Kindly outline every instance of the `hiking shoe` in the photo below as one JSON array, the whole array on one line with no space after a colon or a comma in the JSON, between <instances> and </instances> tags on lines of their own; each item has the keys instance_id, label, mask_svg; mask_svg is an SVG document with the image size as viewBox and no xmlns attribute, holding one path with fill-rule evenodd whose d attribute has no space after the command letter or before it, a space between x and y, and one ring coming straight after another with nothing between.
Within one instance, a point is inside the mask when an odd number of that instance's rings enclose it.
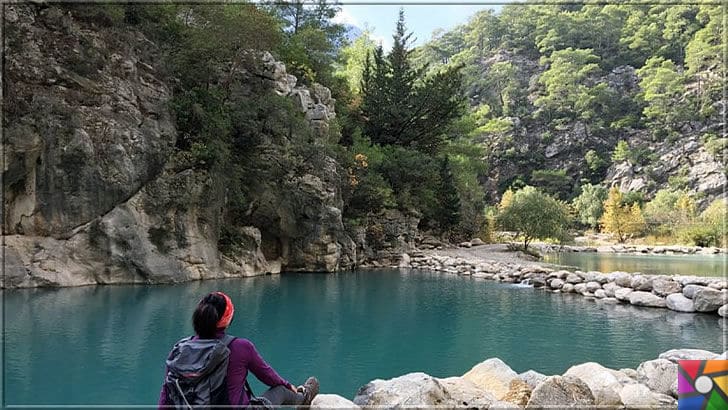
<instances>
[{"instance_id":1,"label":"hiking shoe","mask_svg":"<svg viewBox=\"0 0 728 410\"><path fill-rule=\"evenodd\" d=\"M310 406L313 399L319 392L319 384L318 380L314 377L309 377L303 385L298 387L298 391L302 393L304 397L304 399L301 405L306 406Z\"/></svg>"}]
</instances>

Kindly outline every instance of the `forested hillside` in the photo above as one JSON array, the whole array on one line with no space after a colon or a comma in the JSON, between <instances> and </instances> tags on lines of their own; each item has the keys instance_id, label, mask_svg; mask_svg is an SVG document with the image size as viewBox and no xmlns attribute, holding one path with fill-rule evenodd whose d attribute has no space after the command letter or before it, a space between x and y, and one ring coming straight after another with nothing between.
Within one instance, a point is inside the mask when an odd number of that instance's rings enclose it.
<instances>
[{"instance_id":1,"label":"forested hillside","mask_svg":"<svg viewBox=\"0 0 728 410\"><path fill-rule=\"evenodd\" d=\"M708 244L724 234L708 233L707 220L718 221L726 205L715 198L723 198L726 184L724 102L725 54L724 5L628 4L586 5L505 5L499 14L484 10L453 31L436 33L431 41L411 53L414 66L432 75L447 70L458 70L462 77L462 91L470 106L448 135L447 156L457 164L460 197L478 197L480 193L466 189L474 174L485 193L484 201L491 205L499 202L504 192L530 185L567 203L579 226L600 229L606 226L602 218L608 187L616 186L623 197L620 203L626 209L637 203L640 214L629 235L673 236L668 240ZM347 63L354 65L360 57L367 44L360 40L352 46ZM698 215L708 207L710 215Z\"/></svg>"},{"instance_id":2,"label":"forested hillside","mask_svg":"<svg viewBox=\"0 0 728 410\"><path fill-rule=\"evenodd\" d=\"M443 65L462 66L464 89L472 108L472 119L478 127L469 137L486 148L489 181L485 181L493 200L509 186L533 184L563 199L571 199L580 192L579 186L585 183L615 183L624 191L641 192L640 201L650 199L658 189L687 190L703 208L722 191L725 180L722 152L725 146L723 117L724 111L723 91L725 40L723 13L720 5L629 4L591 5L547 5L505 6L500 14L484 11L453 31L441 34L416 52L418 61L434 69Z\"/></svg>"}]
</instances>

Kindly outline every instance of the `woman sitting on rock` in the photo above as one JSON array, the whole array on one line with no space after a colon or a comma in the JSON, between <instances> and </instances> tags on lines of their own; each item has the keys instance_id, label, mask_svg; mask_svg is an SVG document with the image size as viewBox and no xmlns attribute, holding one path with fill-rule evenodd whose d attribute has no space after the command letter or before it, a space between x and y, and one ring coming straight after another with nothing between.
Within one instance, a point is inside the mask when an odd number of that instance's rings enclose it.
<instances>
[{"instance_id":1,"label":"woman sitting on rock","mask_svg":"<svg viewBox=\"0 0 728 410\"><path fill-rule=\"evenodd\" d=\"M197 405L236 405L244 407L250 404L294 405L309 405L320 389L316 378L310 377L302 386L296 387L284 379L264 361L250 340L226 335L225 331L233 319L234 307L230 298L222 292L214 292L205 296L199 303L192 318L196 335L179 341L172 350L167 360L167 371L158 404L160 408L169 407L191 408ZM254 403L250 403L252 394L246 379L250 370L260 381L271 387L259 398L254 398Z\"/></svg>"}]
</instances>

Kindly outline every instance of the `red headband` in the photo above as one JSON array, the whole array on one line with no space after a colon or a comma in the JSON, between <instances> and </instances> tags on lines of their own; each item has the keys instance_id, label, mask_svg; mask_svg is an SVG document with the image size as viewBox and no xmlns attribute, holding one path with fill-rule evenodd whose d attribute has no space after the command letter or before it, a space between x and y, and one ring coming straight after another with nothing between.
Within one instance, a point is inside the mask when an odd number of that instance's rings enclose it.
<instances>
[{"instance_id":1,"label":"red headband","mask_svg":"<svg viewBox=\"0 0 728 410\"><path fill-rule=\"evenodd\" d=\"M224 313L220 319L217 323L216 328L227 328L231 322L234 312L234 308L233 304L231 300L227 295L222 292L215 292L216 294L221 296L225 299L226 305Z\"/></svg>"}]
</instances>

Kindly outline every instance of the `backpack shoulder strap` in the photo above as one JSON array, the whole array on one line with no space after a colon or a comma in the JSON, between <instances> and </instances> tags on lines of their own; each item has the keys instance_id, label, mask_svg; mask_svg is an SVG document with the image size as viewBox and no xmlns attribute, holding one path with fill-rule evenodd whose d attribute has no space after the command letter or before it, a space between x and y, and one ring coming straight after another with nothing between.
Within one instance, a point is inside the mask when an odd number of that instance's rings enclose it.
<instances>
[{"instance_id":1,"label":"backpack shoulder strap","mask_svg":"<svg viewBox=\"0 0 728 410\"><path fill-rule=\"evenodd\" d=\"M221 340L229 349L231 345L237 338L237 337L229 335L226 334Z\"/></svg>"}]
</instances>

